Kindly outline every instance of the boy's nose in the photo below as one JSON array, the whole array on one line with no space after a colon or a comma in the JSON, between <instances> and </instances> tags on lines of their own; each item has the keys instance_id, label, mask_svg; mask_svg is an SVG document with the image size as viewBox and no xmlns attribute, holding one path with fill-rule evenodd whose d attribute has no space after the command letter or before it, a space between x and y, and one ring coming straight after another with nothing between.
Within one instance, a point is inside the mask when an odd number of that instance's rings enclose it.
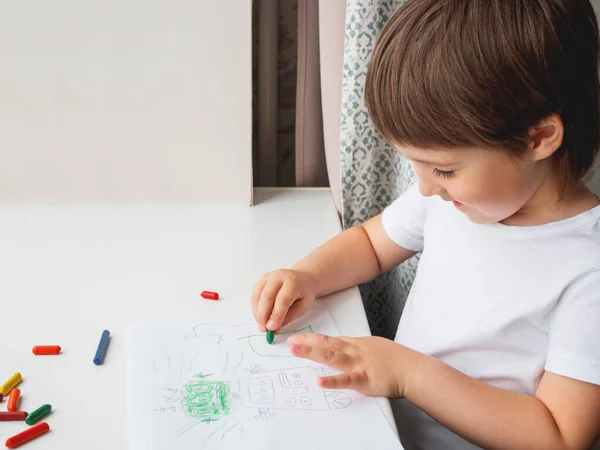
<instances>
[{"instance_id":1,"label":"boy's nose","mask_svg":"<svg viewBox=\"0 0 600 450\"><path fill-rule=\"evenodd\" d=\"M435 180L428 180L421 178L419 180L419 188L422 195L426 197L430 197L436 195L441 196L445 194L445 189L440 186Z\"/></svg>"}]
</instances>

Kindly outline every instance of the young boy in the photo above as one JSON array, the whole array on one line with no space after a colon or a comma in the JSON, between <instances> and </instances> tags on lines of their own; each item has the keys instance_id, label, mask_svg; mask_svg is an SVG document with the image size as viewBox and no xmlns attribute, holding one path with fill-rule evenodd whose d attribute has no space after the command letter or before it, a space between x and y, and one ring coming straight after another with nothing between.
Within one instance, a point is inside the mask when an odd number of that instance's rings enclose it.
<instances>
[{"instance_id":1,"label":"young boy","mask_svg":"<svg viewBox=\"0 0 600 450\"><path fill-rule=\"evenodd\" d=\"M375 337L338 338L316 335L294 336L287 341L293 354L338 368L342 374L319 379L323 388L350 388L371 395L399 398L392 402L402 442L406 449L589 449L600 432L600 201L581 182L599 152L598 25L589 0L408 0L383 29L372 58L364 93L371 118L382 133L414 166L419 182L376 217L359 226L348 229L287 270L278 270L260 278L252 295L252 305L260 330L275 330L304 313L316 298L361 283L386 272L417 252L422 252L417 274L394 342Z\"/></svg>"}]
</instances>

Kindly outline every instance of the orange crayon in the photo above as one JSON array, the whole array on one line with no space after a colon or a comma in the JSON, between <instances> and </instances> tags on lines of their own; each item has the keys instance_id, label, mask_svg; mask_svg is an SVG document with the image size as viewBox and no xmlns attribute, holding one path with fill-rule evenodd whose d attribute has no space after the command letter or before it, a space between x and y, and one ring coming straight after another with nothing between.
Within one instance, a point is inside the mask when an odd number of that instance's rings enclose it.
<instances>
[{"instance_id":1,"label":"orange crayon","mask_svg":"<svg viewBox=\"0 0 600 450\"><path fill-rule=\"evenodd\" d=\"M19 411L18 406L19 401L20 397L20 391L18 388L14 388L10 393L7 409L9 411L10 411L14 412Z\"/></svg>"}]
</instances>

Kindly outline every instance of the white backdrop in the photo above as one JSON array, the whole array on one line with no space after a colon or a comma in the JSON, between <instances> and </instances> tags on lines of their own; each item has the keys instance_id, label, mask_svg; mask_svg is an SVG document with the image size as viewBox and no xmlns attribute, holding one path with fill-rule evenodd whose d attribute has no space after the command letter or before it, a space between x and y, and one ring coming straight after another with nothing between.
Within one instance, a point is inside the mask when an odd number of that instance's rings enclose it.
<instances>
[{"instance_id":1,"label":"white backdrop","mask_svg":"<svg viewBox=\"0 0 600 450\"><path fill-rule=\"evenodd\" d=\"M249 204L251 200L251 0L106 0L95 2L76 0L2 0L0 7L0 202L62 203L97 202L192 202Z\"/></svg>"}]
</instances>

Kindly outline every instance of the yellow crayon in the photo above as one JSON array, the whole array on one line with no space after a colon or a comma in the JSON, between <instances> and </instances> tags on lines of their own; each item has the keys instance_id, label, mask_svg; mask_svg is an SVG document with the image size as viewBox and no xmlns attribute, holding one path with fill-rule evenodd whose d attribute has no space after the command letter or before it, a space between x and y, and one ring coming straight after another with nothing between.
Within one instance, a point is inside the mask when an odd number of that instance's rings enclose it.
<instances>
[{"instance_id":1,"label":"yellow crayon","mask_svg":"<svg viewBox=\"0 0 600 450\"><path fill-rule=\"evenodd\" d=\"M5 397L9 394L11 390L17 386L22 380L22 375L18 372L17 372L12 376L10 377L8 381L1 386L0 387L0 394L1 394Z\"/></svg>"}]
</instances>

